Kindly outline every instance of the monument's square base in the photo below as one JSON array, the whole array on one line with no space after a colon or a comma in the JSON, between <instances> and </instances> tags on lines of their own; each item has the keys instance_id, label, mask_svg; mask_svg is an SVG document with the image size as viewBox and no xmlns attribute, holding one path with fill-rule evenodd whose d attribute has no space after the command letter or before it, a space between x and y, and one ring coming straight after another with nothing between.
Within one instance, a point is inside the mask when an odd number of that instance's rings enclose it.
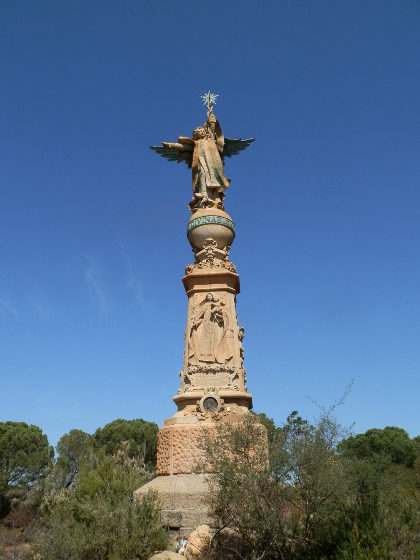
<instances>
[{"instance_id":1,"label":"monument's square base","mask_svg":"<svg viewBox=\"0 0 420 560\"><path fill-rule=\"evenodd\" d=\"M157 461L157 477L134 492L134 499L139 499L150 490L156 491L158 496L160 519L163 526L168 527L171 540L179 536L187 536L200 525L208 525L211 531L217 528L217 521L211 516L209 479L211 482L210 465L205 465L205 453L202 447L203 438L209 437L213 439L224 437L223 424L227 428L232 427L243 419L245 415L239 415L220 421L218 426L216 422L198 422L196 418L174 416L165 422L165 426L159 431ZM268 460L267 432L265 426L256 422L252 448L257 457L261 459L262 468ZM198 468L201 472L193 473ZM223 432L218 433L219 426Z\"/></svg>"},{"instance_id":2,"label":"monument's square base","mask_svg":"<svg viewBox=\"0 0 420 560\"><path fill-rule=\"evenodd\" d=\"M207 525L213 529L214 523L210 515L208 506L210 493L207 480L209 475L199 474L175 474L177 475L158 476L154 479L134 492L134 499L139 499L150 490L157 491L159 498L159 506L162 525L168 527L170 536L173 540L178 536L188 536L198 525Z\"/></svg>"},{"instance_id":3,"label":"monument's square base","mask_svg":"<svg viewBox=\"0 0 420 560\"><path fill-rule=\"evenodd\" d=\"M205 454L206 440L210 438L212 440L217 438L218 428L227 423L232 424L240 422L249 412L247 405L251 399L250 394L231 391L224 391L223 395L228 404L224 405L212 416L197 412L197 395L193 405L189 404L190 396L181 395L173 400L178 399L178 405L181 409L172 417L164 421L164 426L158 431L156 475L169 475L208 472L208 468L205 465ZM226 394L229 398L231 392L236 398L236 402L228 402ZM219 399L219 394L208 393L213 396L213 400ZM198 397L203 396L199 392Z\"/></svg>"}]
</instances>

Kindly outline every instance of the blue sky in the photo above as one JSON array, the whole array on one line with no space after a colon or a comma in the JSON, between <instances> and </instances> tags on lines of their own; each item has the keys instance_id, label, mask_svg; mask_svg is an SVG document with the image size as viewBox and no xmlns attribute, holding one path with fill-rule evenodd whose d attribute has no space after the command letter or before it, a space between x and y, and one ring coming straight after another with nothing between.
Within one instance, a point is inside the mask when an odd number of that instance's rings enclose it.
<instances>
[{"instance_id":1,"label":"blue sky","mask_svg":"<svg viewBox=\"0 0 420 560\"><path fill-rule=\"evenodd\" d=\"M226 174L232 181L225 202L238 230L231 254L242 280L237 309L240 323L245 326L245 366L255 408L282 422L293 409L312 419L319 411L313 401L328 405L341 395L352 378L355 384L344 406L337 411L339 420L359 432L388 425L403 427L413 436L419 434L420 348L420 180L420 34L420 4L415 0L228 2L55 1L0 2L1 219L0 224L0 420L17 420L40 425L53 444L73 427L90 432L117 418L144 418L161 424L176 411L171 399L179 385L187 302L181 281L185 265L193 261L185 233L192 182L187 168L158 158L147 146L188 134L206 119L199 95L210 89L220 95L215 110L227 137L256 137L255 144L226 163Z\"/></svg>"}]
</instances>

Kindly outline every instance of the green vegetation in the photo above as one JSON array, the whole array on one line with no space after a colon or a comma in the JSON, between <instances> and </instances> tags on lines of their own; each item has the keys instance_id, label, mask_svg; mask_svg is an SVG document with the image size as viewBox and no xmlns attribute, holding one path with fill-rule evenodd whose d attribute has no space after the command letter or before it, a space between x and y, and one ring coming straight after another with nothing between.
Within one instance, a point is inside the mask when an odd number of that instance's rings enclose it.
<instances>
[{"instance_id":1,"label":"green vegetation","mask_svg":"<svg viewBox=\"0 0 420 560\"><path fill-rule=\"evenodd\" d=\"M122 442L128 442L129 446L127 452L132 457L142 457L145 467L149 469L154 469L156 462L156 455L158 426L154 423L139 419L130 420L118 419L104 426L104 428L98 428L94 435L95 440L104 450L108 454L115 454L121 447Z\"/></svg>"},{"instance_id":2,"label":"green vegetation","mask_svg":"<svg viewBox=\"0 0 420 560\"><path fill-rule=\"evenodd\" d=\"M416 459L416 453L418 446L415 439L411 440L406 431L400 428L392 427L386 427L383 429L371 429L362 434L350 437L340 444L340 449L343 454L360 459L374 459L378 462L383 461L385 468L390 462L412 468Z\"/></svg>"},{"instance_id":3,"label":"green vegetation","mask_svg":"<svg viewBox=\"0 0 420 560\"><path fill-rule=\"evenodd\" d=\"M264 414L249 415L245 422L222 426L218 438L204 442L207 458L214 472L211 507L221 529L214 540L211 555L219 560L420 560L420 436L411 439L404 430L394 427L368 430L365 434L352 435L335 421L332 410L323 413L315 424L292 412L281 427ZM166 548L166 532L160 525L156 496L150 493L139 502L133 502L132 492L154 477L157 425L143 420L118 419L97 430L93 435L74 429L63 435L57 445L56 460L46 437L38 427L16 422L0 423L0 504L3 508L0 521L0 559L8 560L146 560L153 551ZM265 433L260 424L267 430L269 452L266 456Z\"/></svg>"},{"instance_id":4,"label":"green vegetation","mask_svg":"<svg viewBox=\"0 0 420 560\"><path fill-rule=\"evenodd\" d=\"M0 422L0 517L8 512L11 503L19 501L30 490L34 490L41 485L49 468L52 464L54 453L53 447L49 446L47 436L36 426L27 424L23 422L10 422Z\"/></svg>"},{"instance_id":5,"label":"green vegetation","mask_svg":"<svg viewBox=\"0 0 420 560\"><path fill-rule=\"evenodd\" d=\"M222 427L218 439L205 441L206 454L214 472L212 508L223 530L214 542L214 558L228 558L280 560L374 560L399 559L404 560L420 558L420 459L417 439L411 440L404 430L391 427L351 437L337 423L330 412L325 412L313 426L294 411L283 426L278 427L264 415L249 418L234 428ZM269 458L265 460L258 419L267 427Z\"/></svg>"},{"instance_id":6,"label":"green vegetation","mask_svg":"<svg viewBox=\"0 0 420 560\"><path fill-rule=\"evenodd\" d=\"M32 538L32 550L34 558L62 560L72 559L77 560L122 560L135 559L146 560L154 550L165 548L166 540L165 530L160 525L155 495L150 493L138 503L133 501L132 493L148 480L141 461L130 457L124 449L109 457L102 452L90 455L89 460L82 461L76 489L67 488L46 495L41 506L41 516L35 527Z\"/></svg>"},{"instance_id":7,"label":"green vegetation","mask_svg":"<svg viewBox=\"0 0 420 560\"><path fill-rule=\"evenodd\" d=\"M21 423L7 422L0 425L0 506L4 505L0 518L0 559L11 560L142 560L146 560L153 551L166 548L166 531L160 526L156 495L150 493L137 503L133 501L132 492L153 478L155 465L157 425L140 419L134 420L119 419L97 430L93 436L75 428L62 436L57 445L57 459L53 461L54 451L39 428Z\"/></svg>"},{"instance_id":8,"label":"green vegetation","mask_svg":"<svg viewBox=\"0 0 420 560\"><path fill-rule=\"evenodd\" d=\"M60 473L62 478L61 485L67 488L75 485L82 461L92 453L94 449L94 438L89 434L77 429L73 429L68 433L63 435L60 439L56 448L59 455L56 466L57 473L60 479Z\"/></svg>"}]
</instances>

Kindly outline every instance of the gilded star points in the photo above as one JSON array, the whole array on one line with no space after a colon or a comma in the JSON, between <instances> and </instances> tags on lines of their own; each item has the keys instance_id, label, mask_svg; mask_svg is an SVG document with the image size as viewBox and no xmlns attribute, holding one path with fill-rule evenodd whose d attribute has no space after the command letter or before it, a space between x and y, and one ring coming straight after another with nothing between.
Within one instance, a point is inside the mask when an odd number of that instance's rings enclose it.
<instances>
[{"instance_id":1,"label":"gilded star points","mask_svg":"<svg viewBox=\"0 0 420 560\"><path fill-rule=\"evenodd\" d=\"M207 106L207 110L208 109L216 103L217 97L219 97L219 94L214 94L213 92L212 94L210 90L205 94L201 96L201 98L203 100L203 104Z\"/></svg>"}]
</instances>

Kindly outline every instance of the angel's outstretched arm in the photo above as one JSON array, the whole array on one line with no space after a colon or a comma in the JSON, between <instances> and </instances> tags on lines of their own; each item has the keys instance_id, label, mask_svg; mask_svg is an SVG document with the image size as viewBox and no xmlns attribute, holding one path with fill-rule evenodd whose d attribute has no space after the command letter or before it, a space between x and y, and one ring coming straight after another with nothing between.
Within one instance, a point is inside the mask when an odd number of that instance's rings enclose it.
<instances>
[{"instance_id":1,"label":"angel's outstretched arm","mask_svg":"<svg viewBox=\"0 0 420 560\"><path fill-rule=\"evenodd\" d=\"M180 143L194 145L194 140L191 139L191 138L183 136L179 136L178 138L178 142Z\"/></svg>"},{"instance_id":2,"label":"angel's outstretched arm","mask_svg":"<svg viewBox=\"0 0 420 560\"><path fill-rule=\"evenodd\" d=\"M163 142L162 141L162 146L173 150L184 151L188 151L192 152L194 147L193 144L188 144L177 142L179 143Z\"/></svg>"},{"instance_id":3,"label":"angel's outstretched arm","mask_svg":"<svg viewBox=\"0 0 420 560\"><path fill-rule=\"evenodd\" d=\"M150 148L161 156L171 161L175 161L179 163L183 161L186 163L189 168L191 168L192 161L194 148L194 141L185 137L179 137L178 142L162 142L162 146L150 146Z\"/></svg>"}]
</instances>

